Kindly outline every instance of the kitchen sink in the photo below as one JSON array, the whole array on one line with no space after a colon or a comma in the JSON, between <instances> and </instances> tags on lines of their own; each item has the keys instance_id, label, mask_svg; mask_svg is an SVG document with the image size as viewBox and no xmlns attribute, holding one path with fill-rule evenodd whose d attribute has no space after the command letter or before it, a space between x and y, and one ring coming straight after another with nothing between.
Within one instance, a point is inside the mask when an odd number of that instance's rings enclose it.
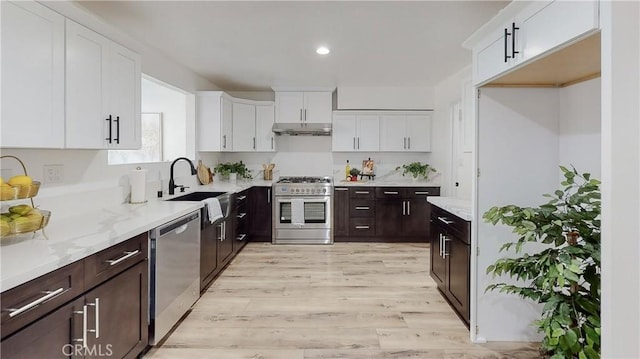
<instances>
[{"instance_id":1,"label":"kitchen sink","mask_svg":"<svg viewBox=\"0 0 640 359\"><path fill-rule=\"evenodd\" d=\"M170 201L201 201L205 199L217 197L227 194L226 192L192 192L181 196L169 199L167 200Z\"/></svg>"},{"instance_id":2,"label":"kitchen sink","mask_svg":"<svg viewBox=\"0 0 640 359\"><path fill-rule=\"evenodd\" d=\"M166 200L169 201L190 201L197 202L205 200L205 199L217 197L220 203L223 215L222 220L226 219L229 215L231 211L231 199L230 201L231 194L227 192L204 192L193 192L177 197ZM201 209L201 214L203 226L207 226L210 225L208 218L206 206Z\"/></svg>"}]
</instances>

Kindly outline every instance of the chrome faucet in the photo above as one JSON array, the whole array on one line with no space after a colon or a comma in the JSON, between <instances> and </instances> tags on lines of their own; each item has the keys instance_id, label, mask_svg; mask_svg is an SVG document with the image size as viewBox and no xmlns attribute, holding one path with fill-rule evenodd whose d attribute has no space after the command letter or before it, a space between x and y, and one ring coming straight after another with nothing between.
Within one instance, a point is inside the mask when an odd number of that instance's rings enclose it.
<instances>
[{"instance_id":1,"label":"chrome faucet","mask_svg":"<svg viewBox=\"0 0 640 359\"><path fill-rule=\"evenodd\" d=\"M179 161L180 160L184 160L188 162L191 168L191 175L195 175L198 173L197 172L194 165L192 161L185 157L179 157L172 162L170 169L169 193L169 195L173 195L175 192L175 188L180 187L185 188L182 186L176 185L174 181L174 174L173 176L174 167L175 163Z\"/></svg>"}]
</instances>

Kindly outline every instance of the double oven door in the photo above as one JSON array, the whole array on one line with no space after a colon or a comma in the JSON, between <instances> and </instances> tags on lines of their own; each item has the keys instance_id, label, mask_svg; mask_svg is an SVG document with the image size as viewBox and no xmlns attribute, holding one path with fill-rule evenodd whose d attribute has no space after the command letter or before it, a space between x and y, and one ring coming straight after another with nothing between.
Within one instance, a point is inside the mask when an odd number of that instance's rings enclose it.
<instances>
[{"instance_id":1,"label":"double oven door","mask_svg":"<svg viewBox=\"0 0 640 359\"><path fill-rule=\"evenodd\" d=\"M273 203L274 222L273 239L273 243L280 244L328 244L333 243L333 235L331 227L332 221L332 207L331 196L310 196L306 197L294 196L275 196ZM304 203L304 223L292 223L292 199L302 199Z\"/></svg>"}]
</instances>

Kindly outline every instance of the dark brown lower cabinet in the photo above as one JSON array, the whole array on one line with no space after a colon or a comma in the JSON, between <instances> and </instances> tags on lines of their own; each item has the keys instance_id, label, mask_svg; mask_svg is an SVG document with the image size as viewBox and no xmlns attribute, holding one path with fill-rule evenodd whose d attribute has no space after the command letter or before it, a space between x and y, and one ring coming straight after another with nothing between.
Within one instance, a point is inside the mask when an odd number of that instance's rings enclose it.
<instances>
[{"instance_id":1,"label":"dark brown lower cabinet","mask_svg":"<svg viewBox=\"0 0 640 359\"><path fill-rule=\"evenodd\" d=\"M349 218L349 187L334 187L333 206L333 220L334 240L338 241L342 238L349 236L349 225L350 227Z\"/></svg>"},{"instance_id":2,"label":"dark brown lower cabinet","mask_svg":"<svg viewBox=\"0 0 640 359\"><path fill-rule=\"evenodd\" d=\"M0 344L0 352L3 358L29 359L38 358L77 358L84 357L83 345L79 340L83 339L82 328L84 298L79 298L54 311L4 340Z\"/></svg>"},{"instance_id":3,"label":"dark brown lower cabinet","mask_svg":"<svg viewBox=\"0 0 640 359\"><path fill-rule=\"evenodd\" d=\"M200 271L200 290L203 291L220 271L220 267L218 264L218 245L220 233L220 229L218 225L208 225L203 228L201 234Z\"/></svg>"},{"instance_id":4,"label":"dark brown lower cabinet","mask_svg":"<svg viewBox=\"0 0 640 359\"><path fill-rule=\"evenodd\" d=\"M139 263L87 293L84 300L87 305L88 345L87 358L105 357L105 353L110 353L112 358L135 358L146 346L148 342L147 317L147 261Z\"/></svg>"},{"instance_id":5,"label":"dark brown lower cabinet","mask_svg":"<svg viewBox=\"0 0 640 359\"><path fill-rule=\"evenodd\" d=\"M234 256L244 247L249 239L249 223L250 217L249 213L250 203L250 198L249 194L250 190L244 190L236 195L236 204L233 215L233 245Z\"/></svg>"},{"instance_id":6,"label":"dark brown lower cabinet","mask_svg":"<svg viewBox=\"0 0 640 359\"><path fill-rule=\"evenodd\" d=\"M249 221L250 229L250 241L263 242L272 242L272 198L271 187L254 187L251 189L250 200L250 217Z\"/></svg>"},{"instance_id":7,"label":"dark brown lower cabinet","mask_svg":"<svg viewBox=\"0 0 640 359\"><path fill-rule=\"evenodd\" d=\"M431 207L430 275L437 284L438 289L468 327L469 325L470 309L469 305L470 297L470 223L436 206Z\"/></svg>"},{"instance_id":8,"label":"dark brown lower cabinet","mask_svg":"<svg viewBox=\"0 0 640 359\"><path fill-rule=\"evenodd\" d=\"M11 312L11 308L24 308L16 311L13 318L3 318L4 323L19 323L12 334L7 334L0 343L1 358L96 358L100 357L119 358L135 358L148 346L148 285L147 236L146 232L135 237L2 293L2 301L14 301L6 311L3 302L3 312ZM67 293L78 293L53 308L47 305L57 299L64 298ZM41 301L43 295L55 295L47 301ZM38 293L37 298L32 295Z\"/></svg>"}]
</instances>

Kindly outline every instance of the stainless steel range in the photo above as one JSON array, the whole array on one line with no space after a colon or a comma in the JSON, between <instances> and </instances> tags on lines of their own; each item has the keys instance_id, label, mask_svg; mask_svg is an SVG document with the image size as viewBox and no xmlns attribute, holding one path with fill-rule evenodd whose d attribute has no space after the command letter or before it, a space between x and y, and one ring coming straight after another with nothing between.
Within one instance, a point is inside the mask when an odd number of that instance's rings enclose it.
<instances>
[{"instance_id":1,"label":"stainless steel range","mask_svg":"<svg viewBox=\"0 0 640 359\"><path fill-rule=\"evenodd\" d=\"M283 177L273 185L273 227L272 244L333 244L332 217L332 179L328 177Z\"/></svg>"}]
</instances>

